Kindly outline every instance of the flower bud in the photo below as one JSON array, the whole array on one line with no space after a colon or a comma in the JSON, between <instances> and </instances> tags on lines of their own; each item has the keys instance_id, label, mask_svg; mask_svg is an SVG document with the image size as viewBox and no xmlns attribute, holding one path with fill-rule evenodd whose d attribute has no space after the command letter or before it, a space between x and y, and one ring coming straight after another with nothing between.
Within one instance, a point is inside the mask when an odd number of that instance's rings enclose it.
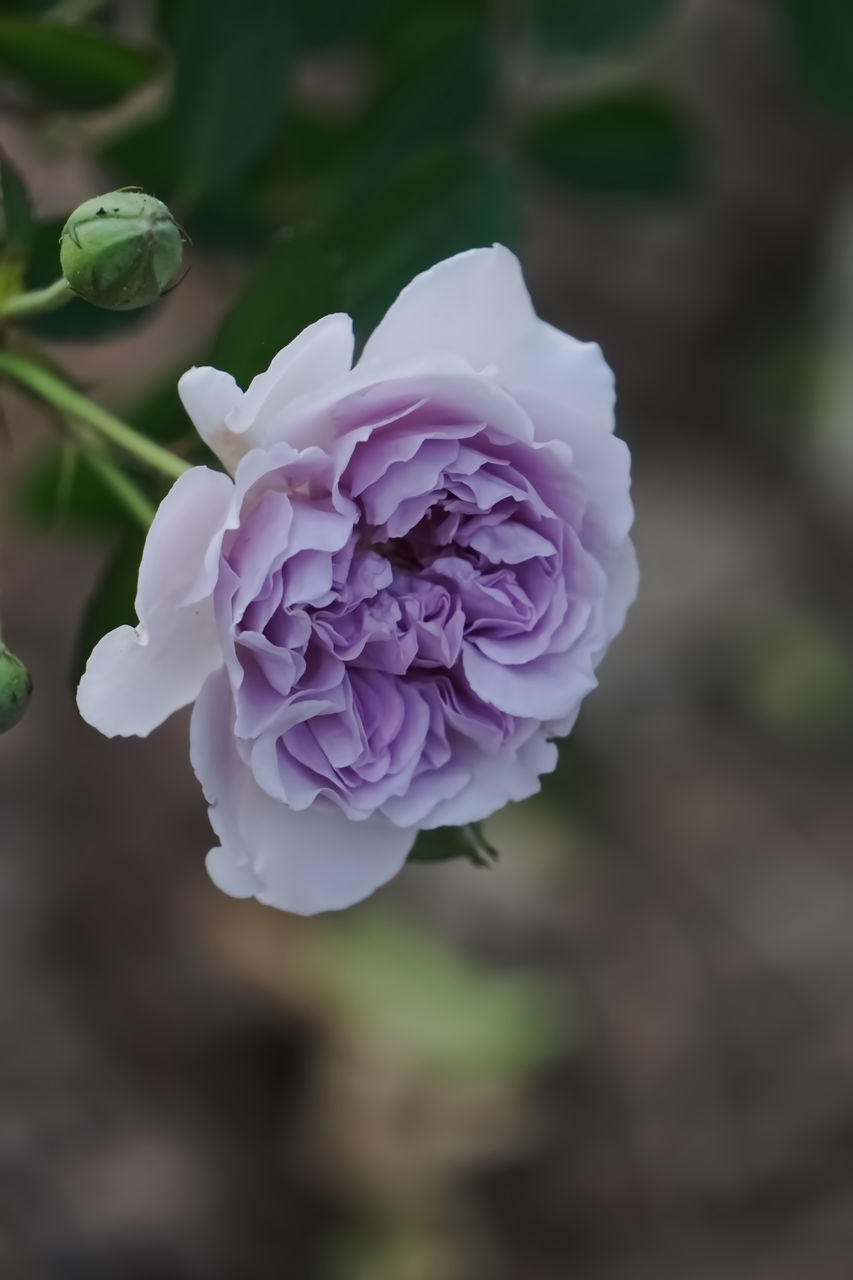
<instances>
[{"instance_id":1,"label":"flower bud","mask_svg":"<svg viewBox=\"0 0 853 1280\"><path fill-rule=\"evenodd\" d=\"M164 203L136 188L124 188L84 202L68 218L60 238L60 260L63 273L71 289L87 301L109 310L130 310L152 304L177 281L182 262L183 238L181 230Z\"/></svg>"},{"instance_id":2,"label":"flower bud","mask_svg":"<svg viewBox=\"0 0 853 1280\"><path fill-rule=\"evenodd\" d=\"M17 724L27 709L32 691L32 680L29 672L22 662L0 642L0 733L6 732Z\"/></svg>"}]
</instances>

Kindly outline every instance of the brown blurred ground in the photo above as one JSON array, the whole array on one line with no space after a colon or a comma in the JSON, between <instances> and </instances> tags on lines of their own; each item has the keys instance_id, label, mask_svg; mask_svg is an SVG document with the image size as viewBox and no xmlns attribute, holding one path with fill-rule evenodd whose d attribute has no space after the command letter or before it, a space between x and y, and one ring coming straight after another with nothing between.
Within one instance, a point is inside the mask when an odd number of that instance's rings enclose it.
<instances>
[{"instance_id":1,"label":"brown blurred ground","mask_svg":"<svg viewBox=\"0 0 853 1280\"><path fill-rule=\"evenodd\" d=\"M850 586L853 471L844 471L846 329L853 307L842 286L853 233L845 215L848 142L806 109L783 73L757 4L699 4L683 76L708 126L715 168L704 197L685 213L602 216L532 192L525 264L540 310L576 333L601 339L622 385L622 429L634 447L642 596L604 671L556 785L491 824L504 856L497 870L416 868L346 920L300 921L222 898L204 880L207 821L187 760L183 716L148 742L105 743L77 719L65 677L75 623L103 552L97 543L23 529L11 498L35 428L33 413L11 400L0 576L7 638L32 665L38 691L31 716L0 744L0 1273L4 1280L233 1280L487 1280L846 1280L853 1251L853 863L851 859ZM418 1038L376 973L346 979L322 958L355 955L352 929L381 930L388 917L456 958L463 1025L437 1025ZM197 270L142 335L76 355L73 369L111 400L201 346L227 286ZM528 1061L461 1062L455 1049L477 1007L510 977L547 1010L528 1026L515 1003L504 1008L532 1040ZM61 178L42 141L13 131L3 140L28 169L46 208L89 194L75 156ZM429 983L434 958L412 946L411 965ZM407 964L406 935L388 943L393 961Z\"/></svg>"}]
</instances>

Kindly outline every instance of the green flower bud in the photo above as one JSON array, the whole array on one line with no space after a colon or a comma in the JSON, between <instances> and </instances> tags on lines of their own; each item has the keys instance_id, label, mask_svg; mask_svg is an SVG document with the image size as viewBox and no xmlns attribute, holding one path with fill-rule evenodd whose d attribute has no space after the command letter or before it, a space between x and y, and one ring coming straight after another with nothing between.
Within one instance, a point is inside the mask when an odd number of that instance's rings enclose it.
<instances>
[{"instance_id":1,"label":"green flower bud","mask_svg":"<svg viewBox=\"0 0 853 1280\"><path fill-rule=\"evenodd\" d=\"M136 188L124 188L84 202L68 218L60 238L60 258L63 274L72 290L87 301L106 309L128 310L150 305L176 282L182 265L183 235L167 207L160 201Z\"/></svg>"},{"instance_id":2,"label":"green flower bud","mask_svg":"<svg viewBox=\"0 0 853 1280\"><path fill-rule=\"evenodd\" d=\"M0 733L6 732L17 724L27 709L32 691L32 679L25 665L0 642Z\"/></svg>"}]
</instances>

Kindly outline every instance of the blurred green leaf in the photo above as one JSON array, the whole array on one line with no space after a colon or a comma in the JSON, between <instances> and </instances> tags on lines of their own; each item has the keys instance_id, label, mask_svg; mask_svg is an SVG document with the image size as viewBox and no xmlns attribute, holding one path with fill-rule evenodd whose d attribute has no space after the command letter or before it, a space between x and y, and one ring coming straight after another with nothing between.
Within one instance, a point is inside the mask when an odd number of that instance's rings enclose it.
<instances>
[{"instance_id":1,"label":"blurred green leaf","mask_svg":"<svg viewBox=\"0 0 853 1280\"><path fill-rule=\"evenodd\" d=\"M765 735L773 750L794 754L826 770L830 759L848 771L853 742L853 659L848 635L809 607L790 600L784 602L759 596L721 618L693 655L696 684L711 703L728 715Z\"/></svg>"},{"instance_id":2,"label":"blurred green leaf","mask_svg":"<svg viewBox=\"0 0 853 1280\"><path fill-rule=\"evenodd\" d=\"M493 53L488 29L462 6L442 3L403 8L404 17L388 35L382 47L379 86L352 144L350 185L354 191L370 190L377 179L385 180L394 169L406 164L417 150L455 139L462 140L483 118L491 103L495 79Z\"/></svg>"},{"instance_id":3,"label":"blurred green leaf","mask_svg":"<svg viewBox=\"0 0 853 1280\"><path fill-rule=\"evenodd\" d=\"M172 0L163 7L164 25L175 55L175 81L166 139L173 156L180 190L191 205L208 191L223 189L261 154L275 134L280 107L289 76L292 46L289 6L281 0L256 0L249 6L236 0Z\"/></svg>"},{"instance_id":4,"label":"blurred green leaf","mask_svg":"<svg viewBox=\"0 0 853 1280\"><path fill-rule=\"evenodd\" d=\"M26 14L31 15L42 14L55 5L56 0L4 0L3 7L5 12L9 14Z\"/></svg>"},{"instance_id":5,"label":"blurred green leaf","mask_svg":"<svg viewBox=\"0 0 853 1280\"><path fill-rule=\"evenodd\" d=\"M850 0L778 0L791 60L796 67L806 88L822 105L846 115L853 113L853 5Z\"/></svg>"},{"instance_id":6,"label":"blurred green leaf","mask_svg":"<svg viewBox=\"0 0 853 1280\"><path fill-rule=\"evenodd\" d=\"M531 165L549 179L581 194L628 199L670 198L686 194L698 175L698 144L687 119L676 105L650 91L634 90L595 100L581 101L543 113L529 125L522 140L522 153Z\"/></svg>"},{"instance_id":7,"label":"blurred green leaf","mask_svg":"<svg viewBox=\"0 0 853 1280\"><path fill-rule=\"evenodd\" d=\"M364 335L376 324L402 287L416 274L445 257L468 248L499 242L512 245L517 236L518 216L516 191L510 175L498 164L463 149L418 156L388 187L377 191L375 202L349 210L339 230L345 265L344 290L346 309L353 315L358 330Z\"/></svg>"},{"instance_id":8,"label":"blurred green leaf","mask_svg":"<svg viewBox=\"0 0 853 1280\"><path fill-rule=\"evenodd\" d=\"M317 972L328 975L329 990L341 1015L349 1015L362 1035L396 1053L454 1077L488 1080L516 1078L552 1059L567 1038L542 992L533 981L512 975L491 973L428 935L371 910L317 933L314 966Z\"/></svg>"},{"instance_id":9,"label":"blurred green leaf","mask_svg":"<svg viewBox=\"0 0 853 1280\"><path fill-rule=\"evenodd\" d=\"M444 861L468 857L469 849L463 833L465 829L457 827L442 827L429 830L421 830L409 855L408 861L423 862Z\"/></svg>"},{"instance_id":10,"label":"blurred green leaf","mask_svg":"<svg viewBox=\"0 0 853 1280\"><path fill-rule=\"evenodd\" d=\"M154 308L145 308L133 311L109 311L75 298L60 309L33 318L25 324L29 332L45 340L82 342L107 339L139 326L151 318ZM56 280L60 274L59 251L59 236L65 219L40 224L36 227L27 266L26 285L29 290L44 287Z\"/></svg>"},{"instance_id":11,"label":"blurred green leaf","mask_svg":"<svg viewBox=\"0 0 853 1280\"><path fill-rule=\"evenodd\" d=\"M363 40L371 36L387 13L390 0L322 0L322 4L314 0L291 0L296 34L300 48L312 52Z\"/></svg>"},{"instance_id":12,"label":"blurred green leaf","mask_svg":"<svg viewBox=\"0 0 853 1280\"><path fill-rule=\"evenodd\" d=\"M90 467L83 452L78 450L71 454L67 449L52 447L48 452L37 457L24 473L18 493L19 501L24 515L41 528L70 527L82 530L101 532L124 525L127 518L123 508Z\"/></svg>"},{"instance_id":13,"label":"blurred green leaf","mask_svg":"<svg viewBox=\"0 0 853 1280\"><path fill-rule=\"evenodd\" d=\"M97 109L113 104L146 82L158 68L159 60L154 50L126 45L98 32L0 16L0 67L5 73L22 82L50 102L62 107L77 109Z\"/></svg>"},{"instance_id":14,"label":"blurred green leaf","mask_svg":"<svg viewBox=\"0 0 853 1280\"><path fill-rule=\"evenodd\" d=\"M350 122L305 110L294 110L287 113L281 138L280 155L273 161L279 174L283 162L301 174L313 175L343 161L347 150L353 147L355 139L354 131Z\"/></svg>"},{"instance_id":15,"label":"blurred green leaf","mask_svg":"<svg viewBox=\"0 0 853 1280\"><path fill-rule=\"evenodd\" d=\"M255 250L281 221L280 216L271 223L264 219L257 207L261 202L254 189L244 178L223 190L210 191L185 210L177 202L172 210L185 226L196 248L231 249L242 251ZM117 184L140 185L168 203L180 185L178 161L171 149L171 121L166 115L148 120L109 140L100 153L101 160L113 174ZM280 160L276 171L282 171Z\"/></svg>"},{"instance_id":16,"label":"blurred green leaf","mask_svg":"<svg viewBox=\"0 0 853 1280\"><path fill-rule=\"evenodd\" d=\"M177 384L180 376L184 371L183 367L165 381L127 415L127 419L136 430L147 437L162 442L171 442L194 433L178 395Z\"/></svg>"},{"instance_id":17,"label":"blurred green leaf","mask_svg":"<svg viewBox=\"0 0 853 1280\"><path fill-rule=\"evenodd\" d=\"M638 40L661 23L674 6L675 0L535 0L535 16L537 40L543 52L591 54L619 48Z\"/></svg>"},{"instance_id":18,"label":"blurred green leaf","mask_svg":"<svg viewBox=\"0 0 853 1280\"><path fill-rule=\"evenodd\" d=\"M136 614L134 605L140 562L146 534L134 526L125 529L108 558L101 575L87 604L75 642L70 674L74 687L78 683L90 654L95 645L106 633L123 624L136 624Z\"/></svg>"},{"instance_id":19,"label":"blurred green leaf","mask_svg":"<svg viewBox=\"0 0 853 1280\"><path fill-rule=\"evenodd\" d=\"M4 248L16 258L21 259L25 258L34 235L33 209L28 190L20 174L8 158L0 152L0 197L2 201L3 231Z\"/></svg>"},{"instance_id":20,"label":"blurred green leaf","mask_svg":"<svg viewBox=\"0 0 853 1280\"><path fill-rule=\"evenodd\" d=\"M306 326L326 314L340 309L336 281L329 256L320 243L307 232L294 232L281 237L258 265L240 297L226 317L214 344L211 363L232 373L240 385L245 387L252 378L267 367L273 356Z\"/></svg>"},{"instance_id":21,"label":"blurred green leaf","mask_svg":"<svg viewBox=\"0 0 853 1280\"><path fill-rule=\"evenodd\" d=\"M491 866L497 861L498 853L489 843L484 836L481 823L470 823L459 827L444 827L421 831L409 856L409 861L443 861L459 858L465 858L478 866Z\"/></svg>"},{"instance_id":22,"label":"blurred green leaf","mask_svg":"<svg viewBox=\"0 0 853 1280\"><path fill-rule=\"evenodd\" d=\"M100 160L122 180L131 185L137 185L165 200L173 193L177 177L177 166L170 142L170 121L163 116L139 123L109 139L100 151Z\"/></svg>"}]
</instances>

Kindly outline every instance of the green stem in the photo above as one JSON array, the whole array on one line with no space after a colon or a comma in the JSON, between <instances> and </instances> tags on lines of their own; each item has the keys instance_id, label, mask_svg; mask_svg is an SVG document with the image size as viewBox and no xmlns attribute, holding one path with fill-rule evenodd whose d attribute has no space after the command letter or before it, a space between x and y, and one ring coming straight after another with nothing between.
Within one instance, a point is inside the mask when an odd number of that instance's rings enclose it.
<instances>
[{"instance_id":1,"label":"green stem","mask_svg":"<svg viewBox=\"0 0 853 1280\"><path fill-rule=\"evenodd\" d=\"M50 285L41 289L13 296L0 303L0 321L26 319L59 308L75 296L65 278L62 277Z\"/></svg>"},{"instance_id":2,"label":"green stem","mask_svg":"<svg viewBox=\"0 0 853 1280\"><path fill-rule=\"evenodd\" d=\"M189 465L174 454L141 435L117 417L74 390L59 377L39 364L10 351L0 351L0 375L4 374L62 413L85 423L117 446L173 480L189 469Z\"/></svg>"},{"instance_id":3,"label":"green stem","mask_svg":"<svg viewBox=\"0 0 853 1280\"><path fill-rule=\"evenodd\" d=\"M114 495L122 505L146 531L150 528L156 512L155 506L132 480L104 454L94 448L86 452L86 460L104 484Z\"/></svg>"}]
</instances>

